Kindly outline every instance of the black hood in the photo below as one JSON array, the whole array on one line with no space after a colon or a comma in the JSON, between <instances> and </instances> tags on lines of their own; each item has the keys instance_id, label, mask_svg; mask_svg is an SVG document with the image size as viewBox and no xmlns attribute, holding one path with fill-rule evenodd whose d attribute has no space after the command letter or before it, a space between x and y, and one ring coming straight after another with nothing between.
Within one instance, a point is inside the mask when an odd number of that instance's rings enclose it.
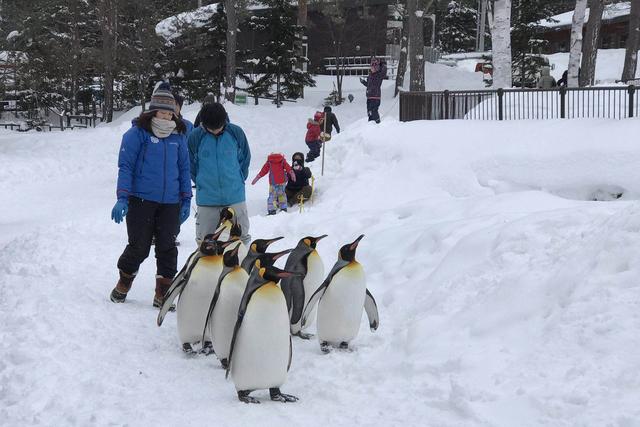
<instances>
[{"instance_id":1,"label":"black hood","mask_svg":"<svg viewBox=\"0 0 640 427\"><path fill-rule=\"evenodd\" d=\"M300 152L297 152L292 155L292 166L294 161L297 157L300 162L301 166L305 167L304 166L304 162L305 156L304 154Z\"/></svg>"}]
</instances>

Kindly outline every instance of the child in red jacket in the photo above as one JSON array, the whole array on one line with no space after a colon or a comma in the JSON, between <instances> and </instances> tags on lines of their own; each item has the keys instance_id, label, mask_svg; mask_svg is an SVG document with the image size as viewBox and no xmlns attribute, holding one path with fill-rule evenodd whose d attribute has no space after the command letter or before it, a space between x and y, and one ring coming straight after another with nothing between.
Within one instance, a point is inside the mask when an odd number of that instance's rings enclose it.
<instances>
[{"instance_id":1,"label":"child in red jacket","mask_svg":"<svg viewBox=\"0 0 640 427\"><path fill-rule=\"evenodd\" d=\"M322 131L322 126L324 122L324 113L317 111L315 114L313 119L309 119L307 126L307 131L305 141L310 150L306 157L306 162L311 162L320 156L321 140L320 136Z\"/></svg>"},{"instance_id":2,"label":"child in red jacket","mask_svg":"<svg viewBox=\"0 0 640 427\"><path fill-rule=\"evenodd\" d=\"M285 190L287 182L287 174L290 176L292 181L295 182L296 176L290 165L287 162L283 154L279 153L271 153L260 171L253 180L251 185L254 185L257 181L268 173L269 178L268 215L275 215L278 207L285 212L287 211L287 202Z\"/></svg>"}]
</instances>

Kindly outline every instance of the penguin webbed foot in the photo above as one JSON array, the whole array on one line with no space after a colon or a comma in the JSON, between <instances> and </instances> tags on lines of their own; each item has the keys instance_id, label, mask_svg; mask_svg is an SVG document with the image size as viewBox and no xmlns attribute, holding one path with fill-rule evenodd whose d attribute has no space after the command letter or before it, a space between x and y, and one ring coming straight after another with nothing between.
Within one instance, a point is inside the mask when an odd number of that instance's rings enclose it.
<instances>
[{"instance_id":1,"label":"penguin webbed foot","mask_svg":"<svg viewBox=\"0 0 640 427\"><path fill-rule=\"evenodd\" d=\"M313 334L305 333L301 331L300 331L294 335L304 340L308 340L315 336Z\"/></svg>"},{"instance_id":2,"label":"penguin webbed foot","mask_svg":"<svg viewBox=\"0 0 640 427\"><path fill-rule=\"evenodd\" d=\"M298 397L291 395L282 393L279 388L271 388L270 391L270 396L272 401L277 401L285 403L291 402L295 402L299 400Z\"/></svg>"},{"instance_id":3,"label":"penguin webbed foot","mask_svg":"<svg viewBox=\"0 0 640 427\"><path fill-rule=\"evenodd\" d=\"M348 348L348 342L344 342L344 341L340 343L339 348L342 350L348 350L349 346Z\"/></svg>"},{"instance_id":4,"label":"penguin webbed foot","mask_svg":"<svg viewBox=\"0 0 640 427\"><path fill-rule=\"evenodd\" d=\"M192 355L195 354L195 353L190 343L183 343L182 348L183 352L188 355Z\"/></svg>"},{"instance_id":5,"label":"penguin webbed foot","mask_svg":"<svg viewBox=\"0 0 640 427\"><path fill-rule=\"evenodd\" d=\"M224 358L220 360L221 366L222 364L223 369L227 370L229 367L229 363L227 358Z\"/></svg>"},{"instance_id":6,"label":"penguin webbed foot","mask_svg":"<svg viewBox=\"0 0 640 427\"><path fill-rule=\"evenodd\" d=\"M322 353L327 354L331 351L330 350L329 343L326 341L322 341L320 344L320 348Z\"/></svg>"},{"instance_id":7,"label":"penguin webbed foot","mask_svg":"<svg viewBox=\"0 0 640 427\"><path fill-rule=\"evenodd\" d=\"M260 404L259 400L249 395L249 393L252 391L248 390L244 390L242 391L238 391L238 399L242 402L249 404L249 403Z\"/></svg>"},{"instance_id":8,"label":"penguin webbed foot","mask_svg":"<svg viewBox=\"0 0 640 427\"><path fill-rule=\"evenodd\" d=\"M212 343L211 341L205 341L200 351L202 353L207 356L213 354L215 354Z\"/></svg>"}]
</instances>

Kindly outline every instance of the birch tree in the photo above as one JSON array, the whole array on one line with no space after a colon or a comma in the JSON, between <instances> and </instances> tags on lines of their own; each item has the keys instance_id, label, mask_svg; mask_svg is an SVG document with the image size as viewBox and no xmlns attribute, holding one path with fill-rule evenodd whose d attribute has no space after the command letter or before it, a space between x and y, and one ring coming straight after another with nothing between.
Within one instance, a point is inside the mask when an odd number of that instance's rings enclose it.
<instances>
[{"instance_id":1,"label":"birch tree","mask_svg":"<svg viewBox=\"0 0 640 427\"><path fill-rule=\"evenodd\" d=\"M621 80L626 82L635 78L637 66L637 53L640 46L640 0L631 0L631 7L629 25L629 36L626 43L626 49L625 60Z\"/></svg>"},{"instance_id":2,"label":"birch tree","mask_svg":"<svg viewBox=\"0 0 640 427\"><path fill-rule=\"evenodd\" d=\"M493 80L493 86L499 88L512 88L512 72L511 65L512 61L511 52L511 0L495 0L493 8L493 20L491 28L492 46Z\"/></svg>"},{"instance_id":3,"label":"birch tree","mask_svg":"<svg viewBox=\"0 0 640 427\"><path fill-rule=\"evenodd\" d=\"M579 84L579 77L580 59L582 51L582 34L587 3L587 0L576 0L576 4L572 20L571 36L570 43L570 52L568 70L568 79L567 83L568 87L577 87Z\"/></svg>"},{"instance_id":4,"label":"birch tree","mask_svg":"<svg viewBox=\"0 0 640 427\"><path fill-rule=\"evenodd\" d=\"M424 9L424 4L423 0L407 0L407 7L409 30L409 49L410 71L410 91L424 91L425 87L424 54L424 27L423 23Z\"/></svg>"},{"instance_id":5,"label":"birch tree","mask_svg":"<svg viewBox=\"0 0 640 427\"><path fill-rule=\"evenodd\" d=\"M594 85L595 81L595 71L598 49L600 38L600 32L603 12L604 10L604 0L588 0L589 10L589 17L586 28L584 42L582 48L582 54L581 67L579 81L581 87Z\"/></svg>"}]
</instances>

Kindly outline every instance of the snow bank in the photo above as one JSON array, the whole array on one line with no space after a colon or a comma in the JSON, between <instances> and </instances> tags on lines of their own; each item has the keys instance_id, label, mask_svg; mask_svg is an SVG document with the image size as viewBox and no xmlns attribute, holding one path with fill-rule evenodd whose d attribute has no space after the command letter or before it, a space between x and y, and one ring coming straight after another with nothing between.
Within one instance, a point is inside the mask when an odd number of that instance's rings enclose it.
<instances>
[{"instance_id":1,"label":"snow bank","mask_svg":"<svg viewBox=\"0 0 640 427\"><path fill-rule=\"evenodd\" d=\"M152 302L155 270L152 258L144 262L125 305L110 304L107 297L116 280L116 261L126 242L125 228L110 221L109 214L115 198L116 160L120 138L129 122L72 132L39 134L0 133L0 190L6 199L0 226L0 310L4 315L0 338L0 419L8 425L168 425L217 422L222 425L362 425L505 426L634 425L640 417L640 345L638 300L640 264L635 254L640 250L640 151L632 137L640 131L640 120L609 121L483 122L450 121L398 123L390 112L379 126L366 122L363 97L357 94L355 102L335 108L344 130L326 145L325 174L320 176L320 160L310 164L316 178L316 198L304 210L266 217L267 182L246 187L253 238L286 235L273 249L291 248L304 235L329 234L318 246L328 272L340 245L362 233L366 235L357 252L379 306L382 326L371 335L364 320L352 352L321 355L316 341L294 340L293 364L284 391L301 397L299 403L284 405L267 401L251 406L238 403L233 387L212 357L185 358L180 351L173 314L157 329ZM315 100L306 105L228 107L231 119L246 129L253 153L250 175L254 176L270 151L304 151L305 120L315 111ZM181 227L180 263L194 247L194 221L192 217ZM392 107L392 85L386 85L381 111ZM587 201L595 198L622 193L620 199L610 202ZM184 115L193 119L197 106L186 106Z\"/></svg>"},{"instance_id":2,"label":"snow bank","mask_svg":"<svg viewBox=\"0 0 640 427\"><path fill-rule=\"evenodd\" d=\"M621 77L624 63L625 49L599 49L597 59L595 76L596 84L610 84L618 82ZM563 72L567 69L568 65L569 53L555 53L557 54L546 55L549 59L552 69L551 73L554 78L560 79ZM636 78L640 78L640 69L636 71Z\"/></svg>"}]
</instances>

